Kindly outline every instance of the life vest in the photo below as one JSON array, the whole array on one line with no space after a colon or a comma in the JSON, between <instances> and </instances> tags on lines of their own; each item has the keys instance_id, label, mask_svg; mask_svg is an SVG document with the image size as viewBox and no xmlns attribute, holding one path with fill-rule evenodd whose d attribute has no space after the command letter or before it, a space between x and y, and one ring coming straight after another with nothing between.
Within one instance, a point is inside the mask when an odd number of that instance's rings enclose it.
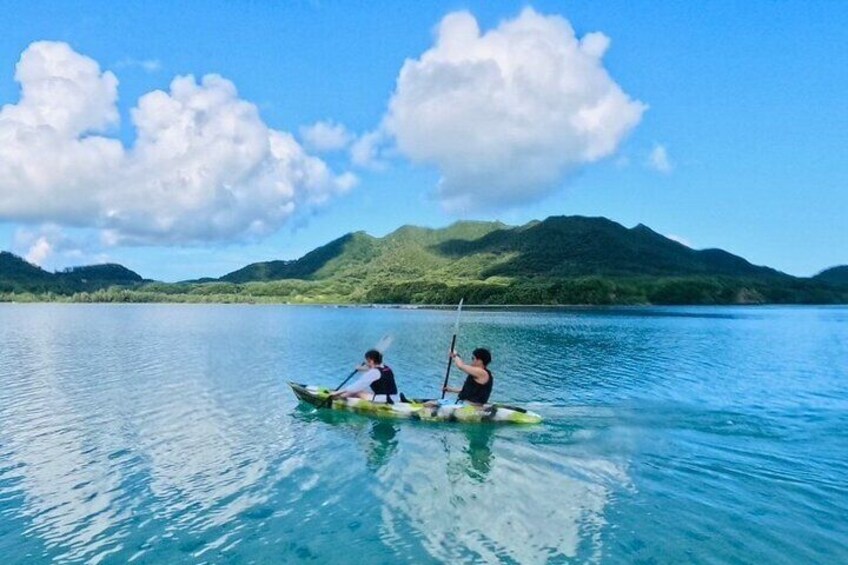
<instances>
[{"instance_id":1,"label":"life vest","mask_svg":"<svg viewBox=\"0 0 848 565\"><path fill-rule=\"evenodd\" d=\"M386 395L388 404L393 404L391 395L399 393L398 392L393 372L390 367L383 365L385 366L376 367L380 373L380 378L371 383L370 387L374 394L374 398L377 395Z\"/></svg>"},{"instance_id":2,"label":"life vest","mask_svg":"<svg viewBox=\"0 0 848 565\"><path fill-rule=\"evenodd\" d=\"M489 377L488 381L484 384L477 383L471 375L468 375L458 396L458 399L478 404L485 404L488 400L491 394L493 386L493 374L487 369L485 369Z\"/></svg>"}]
</instances>

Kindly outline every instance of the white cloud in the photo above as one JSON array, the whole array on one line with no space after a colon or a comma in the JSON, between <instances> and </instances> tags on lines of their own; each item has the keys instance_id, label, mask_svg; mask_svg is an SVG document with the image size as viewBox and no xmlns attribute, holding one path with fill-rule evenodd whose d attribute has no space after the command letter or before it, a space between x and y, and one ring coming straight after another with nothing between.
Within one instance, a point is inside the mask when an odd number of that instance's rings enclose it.
<instances>
[{"instance_id":1,"label":"white cloud","mask_svg":"<svg viewBox=\"0 0 848 565\"><path fill-rule=\"evenodd\" d=\"M68 266L87 264L94 264L108 262L108 255L92 251L97 246L94 241L78 240L68 235L60 226L53 224L45 224L35 229L22 228L15 231L13 238L13 251L22 256L29 262L50 270Z\"/></svg>"},{"instance_id":2,"label":"white cloud","mask_svg":"<svg viewBox=\"0 0 848 565\"><path fill-rule=\"evenodd\" d=\"M131 114L138 136L129 150L114 138L98 134L117 124L117 79L110 71L102 72L95 61L77 53L64 43L36 42L22 54L15 76L23 88L20 102L0 108L0 219L100 228L104 241L114 243L190 243L265 235L276 230L298 212L319 206L357 184L351 172L336 176L323 161L308 154L289 133L270 129L261 119L255 106L239 98L234 84L218 75L205 75L198 83L192 75L174 78L168 91L153 91L141 97Z\"/></svg>"},{"instance_id":3,"label":"white cloud","mask_svg":"<svg viewBox=\"0 0 848 565\"><path fill-rule=\"evenodd\" d=\"M26 253L25 258L28 262L38 265L42 265L44 261L52 252L52 247L47 238L42 236L38 238Z\"/></svg>"},{"instance_id":4,"label":"white cloud","mask_svg":"<svg viewBox=\"0 0 848 565\"><path fill-rule=\"evenodd\" d=\"M139 62L140 66L146 71L151 73L157 71L161 69L161 63L157 60L144 60Z\"/></svg>"},{"instance_id":5,"label":"white cloud","mask_svg":"<svg viewBox=\"0 0 848 565\"><path fill-rule=\"evenodd\" d=\"M317 152L328 152L341 150L347 147L352 141L354 137L342 124L337 124L330 121L320 121L310 126L300 128L301 137L304 141L307 148Z\"/></svg>"},{"instance_id":6,"label":"white cloud","mask_svg":"<svg viewBox=\"0 0 848 565\"><path fill-rule=\"evenodd\" d=\"M670 173L673 169L673 165L670 160L667 150L662 144L656 144L653 148L647 159L646 164L649 168L661 173L666 174Z\"/></svg>"},{"instance_id":7,"label":"white cloud","mask_svg":"<svg viewBox=\"0 0 848 565\"><path fill-rule=\"evenodd\" d=\"M162 69L162 65L159 60L149 59L142 60L130 58L124 58L114 65L117 68L140 68L148 73L154 73L159 71Z\"/></svg>"},{"instance_id":8,"label":"white cloud","mask_svg":"<svg viewBox=\"0 0 848 565\"><path fill-rule=\"evenodd\" d=\"M386 163L383 158L384 146L387 140L384 128L363 134L350 146L350 154L351 162L355 165L364 168L379 170L386 167Z\"/></svg>"},{"instance_id":9,"label":"white cloud","mask_svg":"<svg viewBox=\"0 0 848 565\"><path fill-rule=\"evenodd\" d=\"M669 234L665 236L665 237L686 246L691 248L693 247L690 241L686 238L678 235L673 234Z\"/></svg>"},{"instance_id":10,"label":"white cloud","mask_svg":"<svg viewBox=\"0 0 848 565\"><path fill-rule=\"evenodd\" d=\"M435 165L443 176L437 191L447 209L496 208L533 201L555 189L569 172L613 154L626 135L637 125L647 106L630 98L611 78L601 62L610 40L602 33L590 33L579 39L567 20L558 16L544 16L527 7L516 19L503 22L496 28L482 34L474 17L465 11L448 14L437 27L435 45L416 59L408 59L401 70L383 124L387 133L393 136L401 153L418 163Z\"/></svg>"}]
</instances>

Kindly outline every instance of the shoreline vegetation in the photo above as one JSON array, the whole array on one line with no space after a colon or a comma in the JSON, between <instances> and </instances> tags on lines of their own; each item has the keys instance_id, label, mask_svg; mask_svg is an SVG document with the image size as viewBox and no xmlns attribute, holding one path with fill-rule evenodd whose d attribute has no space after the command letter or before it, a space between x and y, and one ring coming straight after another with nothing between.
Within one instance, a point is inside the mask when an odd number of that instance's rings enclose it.
<instances>
[{"instance_id":1,"label":"shoreline vegetation","mask_svg":"<svg viewBox=\"0 0 848 565\"><path fill-rule=\"evenodd\" d=\"M127 303L185 303L274 304L348 306L438 307L454 305L463 297L469 306L509 307L696 305L848 304L848 287L796 279L785 281L741 280L715 277L615 279L585 277L576 279L510 282L501 280L490 282L472 281L454 284L422 281L408 281L358 287L354 285L339 287L328 282L293 280L245 283L164 283L154 282L130 285L117 285L90 291L36 291L0 292L0 302Z\"/></svg>"},{"instance_id":2,"label":"shoreline vegetation","mask_svg":"<svg viewBox=\"0 0 848 565\"><path fill-rule=\"evenodd\" d=\"M456 304L462 297L469 306L589 306L783 304L848 304L848 266L832 267L811 278L795 277L765 266L754 265L743 258L719 249L692 249L641 225L629 228L607 219L576 216L558 216L513 227L497 222L458 222L441 230L406 225L379 239L364 232L350 233L317 248L295 260L274 260L250 264L221 277L171 283L152 281L118 264L75 267L52 274L10 253L0 251L0 302L147 303L210 303L433 306Z\"/></svg>"}]
</instances>

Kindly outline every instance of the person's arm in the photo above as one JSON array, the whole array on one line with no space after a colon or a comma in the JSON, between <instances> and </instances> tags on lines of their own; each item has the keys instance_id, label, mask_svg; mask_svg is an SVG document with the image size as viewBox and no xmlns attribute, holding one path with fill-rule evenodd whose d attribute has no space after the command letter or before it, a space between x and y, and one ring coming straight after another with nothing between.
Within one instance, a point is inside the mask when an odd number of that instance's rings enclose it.
<instances>
[{"instance_id":1,"label":"person's arm","mask_svg":"<svg viewBox=\"0 0 848 565\"><path fill-rule=\"evenodd\" d=\"M366 371L355 381L342 390L335 393L334 394L338 396L342 396L346 397L355 395L362 391L366 390L371 384L380 378L380 371L375 368Z\"/></svg>"},{"instance_id":2,"label":"person's arm","mask_svg":"<svg viewBox=\"0 0 848 565\"><path fill-rule=\"evenodd\" d=\"M485 384L490 376L485 369L464 363L459 355L453 351L452 355L455 365L461 370L469 375L479 384Z\"/></svg>"},{"instance_id":3,"label":"person's arm","mask_svg":"<svg viewBox=\"0 0 848 565\"><path fill-rule=\"evenodd\" d=\"M442 390L449 393L457 393L461 392L461 388L449 386L450 385L445 385ZM457 363L458 357L455 351L450 351L449 356L458 367L460 365Z\"/></svg>"}]
</instances>

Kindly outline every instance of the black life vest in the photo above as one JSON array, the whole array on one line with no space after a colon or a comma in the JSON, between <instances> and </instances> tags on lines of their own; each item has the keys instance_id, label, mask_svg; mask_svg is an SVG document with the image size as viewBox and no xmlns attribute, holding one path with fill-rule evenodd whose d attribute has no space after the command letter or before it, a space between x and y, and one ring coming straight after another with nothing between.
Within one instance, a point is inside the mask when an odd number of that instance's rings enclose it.
<instances>
[{"instance_id":1,"label":"black life vest","mask_svg":"<svg viewBox=\"0 0 848 565\"><path fill-rule=\"evenodd\" d=\"M391 395L399 393L398 392L393 372L388 366L383 366L379 367L375 367L380 371L380 378L372 383L371 383L370 387L373 392L375 397L378 395L387 395L387 403L393 404Z\"/></svg>"},{"instance_id":2,"label":"black life vest","mask_svg":"<svg viewBox=\"0 0 848 565\"><path fill-rule=\"evenodd\" d=\"M488 400L491 394L493 386L493 374L487 369L485 369L489 377L488 381L484 384L478 384L471 375L468 375L458 396L457 399L479 404L485 404Z\"/></svg>"}]
</instances>

